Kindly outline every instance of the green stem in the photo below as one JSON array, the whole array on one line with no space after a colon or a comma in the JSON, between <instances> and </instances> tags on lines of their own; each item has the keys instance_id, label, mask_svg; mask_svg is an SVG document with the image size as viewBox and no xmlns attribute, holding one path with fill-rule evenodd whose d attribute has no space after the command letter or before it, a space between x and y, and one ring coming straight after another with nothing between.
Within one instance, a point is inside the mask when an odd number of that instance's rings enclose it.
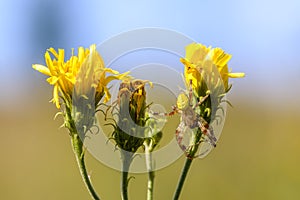
<instances>
[{"instance_id":1,"label":"green stem","mask_svg":"<svg viewBox=\"0 0 300 200\"><path fill-rule=\"evenodd\" d=\"M190 150L187 156L186 155L186 160L182 171L181 174L176 190L174 195L173 200L178 200L184 184L186 178L191 165L195 155L198 149L199 145L194 145ZM201 137L201 131L198 131L198 132L195 139L195 144L199 144L198 143Z\"/></svg>"},{"instance_id":2,"label":"green stem","mask_svg":"<svg viewBox=\"0 0 300 200\"><path fill-rule=\"evenodd\" d=\"M72 137L72 143L73 149L80 172L81 175L86 187L88 190L93 199L94 200L100 200L100 199L97 194L92 185L91 181L87 172L84 159L83 144L81 140L78 135L79 134L73 134Z\"/></svg>"},{"instance_id":3,"label":"green stem","mask_svg":"<svg viewBox=\"0 0 300 200\"><path fill-rule=\"evenodd\" d=\"M122 175L121 180L122 178L121 185L121 192L122 200L128 200L128 181L129 183L128 174L129 169L132 159L132 153L128 152L124 150L121 150L122 158Z\"/></svg>"},{"instance_id":4,"label":"green stem","mask_svg":"<svg viewBox=\"0 0 300 200\"><path fill-rule=\"evenodd\" d=\"M186 177L192 162L192 159L190 158L186 158L185 164L181 174L180 179L178 183L177 187L173 200L178 200L184 184Z\"/></svg>"},{"instance_id":5,"label":"green stem","mask_svg":"<svg viewBox=\"0 0 300 200\"><path fill-rule=\"evenodd\" d=\"M147 194L147 200L153 200L153 194L154 184L155 172L153 171L152 164L152 154L150 150L150 148L146 143L145 147L145 151L146 165L148 173L148 177Z\"/></svg>"},{"instance_id":6,"label":"green stem","mask_svg":"<svg viewBox=\"0 0 300 200\"><path fill-rule=\"evenodd\" d=\"M122 181L121 190L122 200L128 200L128 171L123 171L122 172ZM124 168L122 169L124 170Z\"/></svg>"}]
</instances>

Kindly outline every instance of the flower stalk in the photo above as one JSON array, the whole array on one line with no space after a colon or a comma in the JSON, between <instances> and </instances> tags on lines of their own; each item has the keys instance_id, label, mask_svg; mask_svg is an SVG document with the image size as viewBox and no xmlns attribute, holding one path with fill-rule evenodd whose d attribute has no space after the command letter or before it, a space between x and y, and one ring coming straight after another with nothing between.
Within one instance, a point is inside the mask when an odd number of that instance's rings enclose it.
<instances>
[{"instance_id":1,"label":"flower stalk","mask_svg":"<svg viewBox=\"0 0 300 200\"><path fill-rule=\"evenodd\" d=\"M193 160L192 158L186 158L184 166L182 170L180 178L176 189L175 192L173 199L174 200L178 200L180 196L183 186L187 176L189 170Z\"/></svg>"},{"instance_id":2,"label":"flower stalk","mask_svg":"<svg viewBox=\"0 0 300 200\"><path fill-rule=\"evenodd\" d=\"M133 157L134 154L130 152L122 150L121 151L122 168L121 187L121 194L122 200L128 200L128 185L129 181L128 174L129 170Z\"/></svg>"},{"instance_id":3,"label":"flower stalk","mask_svg":"<svg viewBox=\"0 0 300 200\"><path fill-rule=\"evenodd\" d=\"M65 109L66 107L65 120L65 126L69 131L71 138L71 142L73 150L76 160L82 179L89 193L93 199L94 200L100 200L100 198L96 192L93 186L89 175L88 174L85 163L85 153L83 144L82 140L78 134L75 123L72 117L71 110L72 107L66 103Z\"/></svg>"},{"instance_id":4,"label":"flower stalk","mask_svg":"<svg viewBox=\"0 0 300 200\"><path fill-rule=\"evenodd\" d=\"M74 155L75 153L76 160L79 168L80 174L86 187L90 194L93 199L94 200L100 200L100 199L94 188L92 184L89 176L86 169L84 157L83 144L81 140L77 134L73 134L71 139Z\"/></svg>"},{"instance_id":5,"label":"flower stalk","mask_svg":"<svg viewBox=\"0 0 300 200\"><path fill-rule=\"evenodd\" d=\"M225 53L222 49L207 47L201 44L192 43L186 47L186 57L179 60L184 64L184 75L190 97L189 104L193 106L188 110L195 116L198 121L192 121L193 123L197 122L198 126L195 130L193 130L194 137L190 138L190 143L188 147L184 147L186 158L184 166L181 173L177 187L174 194L173 200L178 200L180 195L189 170L191 166L193 159L197 157L197 152L201 144L208 141L211 146L216 146L217 139L214 134L213 127L211 127L210 123L217 118L217 110L222 109L219 105L223 102L223 98L232 86L228 84L229 78L239 78L244 77L245 73L232 73L228 70L228 66L227 64L231 57L231 55ZM182 115L181 119L186 121L180 123L190 123L192 122L187 120L187 116ZM203 102L199 103L204 96L208 97ZM195 105L192 100L193 98L198 99ZM179 98L179 103L182 103Z\"/></svg>"},{"instance_id":6,"label":"flower stalk","mask_svg":"<svg viewBox=\"0 0 300 200\"><path fill-rule=\"evenodd\" d=\"M146 167L148 172L148 176L147 191L147 200L153 200L153 196L154 184L155 173L152 164L152 154L151 147L149 145L145 144L144 143L145 151Z\"/></svg>"},{"instance_id":7,"label":"flower stalk","mask_svg":"<svg viewBox=\"0 0 300 200\"><path fill-rule=\"evenodd\" d=\"M119 147L121 154L122 167L121 186L121 194L122 200L128 200L128 174L131 162L135 154L140 147L142 147L144 140L144 134L145 128L144 128L146 120L145 116L146 106L146 101L145 82L141 80L133 80L129 79L124 81L120 84L117 103L118 116L118 120L113 120L113 124L110 123L114 128L112 135L117 147Z\"/></svg>"},{"instance_id":8,"label":"flower stalk","mask_svg":"<svg viewBox=\"0 0 300 200\"><path fill-rule=\"evenodd\" d=\"M162 137L162 133L160 130L158 133L154 127L154 132L155 134L151 137L146 138L144 142L144 148L146 163L146 167L148 175L147 188L147 200L153 200L154 185L155 171L153 164L153 162L152 153L159 143ZM149 126L153 126L155 127L156 123L155 120L153 125L152 122L154 121L149 120L148 123Z\"/></svg>"},{"instance_id":9,"label":"flower stalk","mask_svg":"<svg viewBox=\"0 0 300 200\"><path fill-rule=\"evenodd\" d=\"M38 64L33 64L32 67L36 70L48 76L47 82L51 85L53 85L53 98L51 100L61 112L60 112L64 117L64 126L69 130L72 146L81 175L86 187L94 200L100 199L95 190L92 184L86 169L84 157L83 142L86 136L86 133L90 130L94 123L95 117L95 111L99 104L101 99L105 97L104 102L107 102L111 98L107 84L111 81L117 79L122 79L126 77L128 73L120 74L116 71L109 68L105 68L103 59L97 51L96 49L96 45L91 45L89 49L85 49L82 47L78 47L78 56L74 55L74 51L72 49L72 55L69 60L65 61L63 49L56 50L52 48L48 49L45 55L46 66ZM107 73L113 74L107 77Z\"/></svg>"},{"instance_id":10,"label":"flower stalk","mask_svg":"<svg viewBox=\"0 0 300 200\"><path fill-rule=\"evenodd\" d=\"M85 185L89 193L93 199L94 200L100 200L100 198L95 190L93 186L89 175L88 174L85 163L85 153L83 144L82 140L78 134L75 123L72 117L72 113L71 109L72 107L66 101L64 118L65 120L64 126L69 130L69 133L71 137L71 143L72 147L80 173L80 174Z\"/></svg>"},{"instance_id":11,"label":"flower stalk","mask_svg":"<svg viewBox=\"0 0 300 200\"><path fill-rule=\"evenodd\" d=\"M183 188L184 183L187 177L187 175L191 166L192 162L194 159L199 147L199 145L194 145L190 150L188 154L185 159L185 163L182 170L176 190L174 195L173 200L178 200L180 196L181 192ZM198 130L196 136L195 140L199 142L202 134L200 130Z\"/></svg>"}]
</instances>

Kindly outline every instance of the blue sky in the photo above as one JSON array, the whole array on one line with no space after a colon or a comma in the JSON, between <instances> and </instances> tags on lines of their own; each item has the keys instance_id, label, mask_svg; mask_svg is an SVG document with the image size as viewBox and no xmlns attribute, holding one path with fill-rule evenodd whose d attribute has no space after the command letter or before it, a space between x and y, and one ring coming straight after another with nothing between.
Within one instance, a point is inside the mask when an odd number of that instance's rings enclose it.
<instances>
[{"instance_id":1,"label":"blue sky","mask_svg":"<svg viewBox=\"0 0 300 200\"><path fill-rule=\"evenodd\" d=\"M118 33L141 27L160 27L174 30L182 33L205 45L219 46L233 55L230 65L234 70L246 72L247 78L239 80L233 80L239 93L246 89L248 94L244 92L243 98L250 98L254 93L267 95L263 98L267 103L271 94L273 101L281 101L286 93L291 101L299 100L299 91L295 90L295 85L299 85L300 65L300 56L298 56L300 40L300 2L296 0L275 1L271 0L260 1L256 0L239 1L235 0L221 1L160 1L156 0L148 1L77 1L44 1L32 0L28 1L14 0L12 1L0 1L0 70L1 74L0 87L1 92L4 96L4 101L10 101L11 95L16 97L32 87L32 78L39 76L31 68L31 63L44 63L44 50L50 47L68 49L82 45L87 47L94 43L98 44Z\"/></svg>"}]
</instances>

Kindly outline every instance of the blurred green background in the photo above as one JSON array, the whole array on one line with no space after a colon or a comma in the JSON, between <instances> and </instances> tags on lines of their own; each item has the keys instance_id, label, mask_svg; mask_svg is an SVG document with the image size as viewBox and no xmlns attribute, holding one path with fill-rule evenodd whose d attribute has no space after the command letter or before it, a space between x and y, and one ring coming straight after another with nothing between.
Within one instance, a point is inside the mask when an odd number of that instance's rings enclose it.
<instances>
[{"instance_id":1,"label":"blurred green background","mask_svg":"<svg viewBox=\"0 0 300 200\"><path fill-rule=\"evenodd\" d=\"M86 1L82 2L64 1L13 0L0 2L0 76L0 92L1 96L0 113L0 155L2 159L0 167L0 199L90 199L81 180L71 148L70 139L66 130L57 128L62 124L62 119L52 120L57 110L50 102L52 89L45 81L45 77L31 69L31 63L44 63L44 51L50 47L68 49L82 45L86 47L94 43L98 44L115 34L135 28L152 26L176 30L206 45L219 46L234 55L229 64L235 71L246 72L247 78L232 81L234 85L228 97L235 108L228 108L226 121L218 147L203 160L196 160L193 164L180 199L250 199L300 199L300 175L300 139L298 123L300 122L300 78L300 69L299 44L300 26L299 1L288 0L284 1L233 1L187 1L183 2L171 1L153 1L149 2L133 1L124 2L112 1ZM102 199L120 199L119 190L120 173L105 166L87 154L88 171L92 174L92 179ZM171 199L184 159L182 158L173 164L157 172L155 186L155 200ZM147 175L135 174L135 178L130 181L130 199L145 199Z\"/></svg>"}]
</instances>

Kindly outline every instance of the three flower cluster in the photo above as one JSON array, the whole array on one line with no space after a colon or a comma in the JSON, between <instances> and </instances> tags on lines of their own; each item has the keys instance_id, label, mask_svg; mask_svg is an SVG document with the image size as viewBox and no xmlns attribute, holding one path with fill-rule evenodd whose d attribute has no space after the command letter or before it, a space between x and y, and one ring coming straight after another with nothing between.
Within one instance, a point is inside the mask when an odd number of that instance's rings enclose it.
<instances>
[{"instance_id":1,"label":"three flower cluster","mask_svg":"<svg viewBox=\"0 0 300 200\"><path fill-rule=\"evenodd\" d=\"M227 64L231 56L219 48L213 48L197 43L193 43L186 46L186 56L180 59L184 66L184 77L186 85L186 91L178 96L177 102L171 113L154 113L149 110L149 104L147 106L145 85L152 82L132 78L128 72L121 73L110 68L106 68L103 59L97 51L96 45L91 45L89 49L78 47L78 55L74 55L74 49L72 49L72 55L66 62L63 49L56 50L52 48L48 49L45 55L46 66L38 64L33 65L34 69L48 76L47 82L53 86L53 96L52 101L61 112L64 117L64 125L69 131L72 141L73 147L83 179L89 191L94 199L99 199L91 183L85 167L83 142L86 132L90 130L96 120L95 113L100 110L106 115L108 110L100 109L100 105L107 103L111 99L109 83L114 80L120 80L118 99L107 107L117 109L118 120L111 123L114 128L112 135L117 147L122 151L124 171L127 171L135 153L141 146L149 156L159 142L162 136L162 132L150 133L148 128L156 121L150 115L172 115L178 112L181 116L181 121L176 130L176 138L180 147L185 153L188 159L193 159L201 142L207 141L214 147L218 139L214 135L213 129L209 126L210 122L216 118L216 110L212 105L219 105L226 93L230 90L231 86L228 82L229 78L238 78L243 77L245 73L232 73ZM186 127L194 130L194 135L186 145L183 141ZM127 173L123 177L122 198L127 200ZM149 174L152 168L149 164ZM153 173L150 177L154 178Z\"/></svg>"}]
</instances>

